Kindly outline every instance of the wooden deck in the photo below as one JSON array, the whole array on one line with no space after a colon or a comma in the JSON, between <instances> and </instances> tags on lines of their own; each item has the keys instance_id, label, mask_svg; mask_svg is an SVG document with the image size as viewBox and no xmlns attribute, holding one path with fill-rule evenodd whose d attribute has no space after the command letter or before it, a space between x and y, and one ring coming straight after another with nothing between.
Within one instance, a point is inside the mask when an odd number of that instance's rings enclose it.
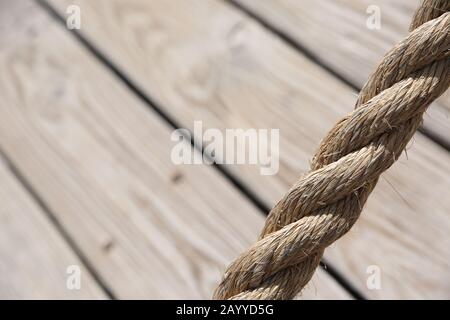
<instances>
[{"instance_id":1,"label":"wooden deck","mask_svg":"<svg viewBox=\"0 0 450 320\"><path fill-rule=\"evenodd\" d=\"M336 121L353 108L357 92L383 54L406 35L410 18L419 0L301 0L151 0L19 0L0 1L0 223L0 298L117 299L209 299L227 264L257 239L267 211L309 166L309 162L320 140ZM450 298L450 97L448 93L432 106L408 151L382 178L354 229L324 253L327 268L320 268L300 299L391 299ZM280 173L264 177L255 165L174 165L169 156L173 145L170 135L177 126L192 130L195 120L202 120L205 128L280 128ZM81 30L67 30L64 22L67 6L75 4L81 8ZM368 5L378 5L381 10L381 30L369 30L366 26ZM67 289L67 267L73 265L81 267L81 289ZM368 267L377 266L381 272L381 289L367 287Z\"/></svg>"}]
</instances>

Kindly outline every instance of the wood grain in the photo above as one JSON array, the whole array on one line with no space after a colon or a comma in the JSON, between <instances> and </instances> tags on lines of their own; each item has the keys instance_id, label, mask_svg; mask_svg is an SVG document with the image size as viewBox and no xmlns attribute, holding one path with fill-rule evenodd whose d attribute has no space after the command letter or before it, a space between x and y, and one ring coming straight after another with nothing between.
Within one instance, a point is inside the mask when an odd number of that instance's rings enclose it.
<instances>
[{"instance_id":1,"label":"wood grain","mask_svg":"<svg viewBox=\"0 0 450 320\"><path fill-rule=\"evenodd\" d=\"M233 0L257 15L282 32L313 54L316 59L345 78L357 87L361 88L370 74L388 51L408 34L408 29L414 12L419 6L420 0L325 0L321 1L309 0L300 1L292 0L267 0L263 1L243 0ZM424 128L450 148L450 95L447 93L431 106L424 120ZM367 28L367 21L373 13L373 8L380 9L380 29Z\"/></svg>"},{"instance_id":2,"label":"wood grain","mask_svg":"<svg viewBox=\"0 0 450 320\"><path fill-rule=\"evenodd\" d=\"M208 0L183 1L179 0L157 1L129 0L66 1L56 0L51 2L63 15L67 4L78 3L83 13L83 25L81 33L175 120L191 130L195 120L202 120L205 128L279 128L281 133L280 145L281 165L279 173L274 176L261 176L256 165L227 166L227 170L262 199L269 206L275 203L300 174L308 170L309 160L320 140L338 119L352 110L356 97L355 92L265 30L246 15L223 2ZM450 155L421 135L417 135L409 150L409 160L405 155L381 180L355 229L326 253L326 257L359 289L370 298L450 298L450 259L448 230L450 226L450 200L445 195L450 188ZM375 264L382 270L382 290L370 290L367 286L367 267Z\"/></svg>"},{"instance_id":3,"label":"wood grain","mask_svg":"<svg viewBox=\"0 0 450 320\"><path fill-rule=\"evenodd\" d=\"M28 194L8 168L2 157L0 156L0 269L0 299L105 299L104 293L50 221ZM76 266L80 268L80 288L69 290L66 285L68 277L67 270L68 266Z\"/></svg>"},{"instance_id":4,"label":"wood grain","mask_svg":"<svg viewBox=\"0 0 450 320\"><path fill-rule=\"evenodd\" d=\"M0 10L0 46L5 49L0 52L0 93L2 97L0 104L0 144L25 177L47 203L116 297L145 299L180 298L209 298L227 264L255 240L264 220L263 215L213 168L202 165L175 166L170 159L172 130L151 110L122 84L41 8L31 1L11 1L1 2L8 10ZM305 293L304 298L349 298L348 294L321 270Z\"/></svg>"}]
</instances>

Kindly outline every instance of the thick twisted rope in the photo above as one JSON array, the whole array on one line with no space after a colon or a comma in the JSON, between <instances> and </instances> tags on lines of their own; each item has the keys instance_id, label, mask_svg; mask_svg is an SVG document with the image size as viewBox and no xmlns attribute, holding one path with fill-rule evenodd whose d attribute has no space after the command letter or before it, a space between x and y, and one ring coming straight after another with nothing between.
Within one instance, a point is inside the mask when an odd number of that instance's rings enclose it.
<instances>
[{"instance_id":1,"label":"thick twisted rope","mask_svg":"<svg viewBox=\"0 0 450 320\"><path fill-rule=\"evenodd\" d=\"M336 124L323 141L313 159L310 172L301 177L297 182L270 212L259 240L228 267L214 295L214 299L291 299L309 282L319 264L325 248L344 235L356 222L369 195L375 186L381 173L388 169L399 157L420 125L426 108L450 86L450 0L424 0L414 16L410 34L387 54L365 85L360 94L354 111Z\"/></svg>"}]
</instances>

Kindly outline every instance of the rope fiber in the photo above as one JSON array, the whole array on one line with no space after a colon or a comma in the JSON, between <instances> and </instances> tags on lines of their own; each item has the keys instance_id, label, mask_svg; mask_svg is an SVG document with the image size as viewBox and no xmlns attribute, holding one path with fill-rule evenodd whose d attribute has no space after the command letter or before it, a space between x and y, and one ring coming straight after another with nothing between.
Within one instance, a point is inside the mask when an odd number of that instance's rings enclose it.
<instances>
[{"instance_id":1,"label":"rope fiber","mask_svg":"<svg viewBox=\"0 0 450 320\"><path fill-rule=\"evenodd\" d=\"M301 291L313 276L326 247L347 233L357 220L367 199L377 183L379 176L397 160L421 124L423 115L430 104L450 86L450 0L423 0L412 21L409 35L386 54L359 94L354 111L338 122L321 143L312 161L311 170L300 178L270 212L258 241L229 266L214 294L214 299L291 299Z\"/></svg>"}]
</instances>

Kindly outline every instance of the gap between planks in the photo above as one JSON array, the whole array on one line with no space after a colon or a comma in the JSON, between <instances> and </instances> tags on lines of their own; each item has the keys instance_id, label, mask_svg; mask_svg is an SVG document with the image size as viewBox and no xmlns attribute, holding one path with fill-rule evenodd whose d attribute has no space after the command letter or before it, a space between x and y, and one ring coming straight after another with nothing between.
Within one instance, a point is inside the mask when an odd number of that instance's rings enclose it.
<instances>
[{"instance_id":1,"label":"gap between planks","mask_svg":"<svg viewBox=\"0 0 450 320\"><path fill-rule=\"evenodd\" d=\"M159 104L142 90L123 72L100 51L81 34L76 31L72 31L71 34L84 46L107 68L132 92L165 121L170 126L174 129L182 128L175 119L165 112L163 107L159 106ZM260 197L244 184L233 176L223 165L213 163L213 167L251 202L256 206L265 217L271 209ZM322 259L320 267L327 273L344 289L354 298L360 300L365 300L366 298L358 289L326 259ZM52 17L63 25L65 25L65 19L45 0L34 0L41 5L43 9L47 10ZM201 152L204 146L200 146L195 143L195 139L191 139L191 145ZM192 138L194 136L189 129Z\"/></svg>"},{"instance_id":2,"label":"gap between planks","mask_svg":"<svg viewBox=\"0 0 450 320\"><path fill-rule=\"evenodd\" d=\"M0 175L1 179L0 190L1 205L0 210L0 253L2 257L0 265L1 274L0 281L0 299L51 299L57 297L61 299L105 299L110 297L101 285L86 263L80 257L58 228L55 228L53 219L48 217L46 210L42 205L40 200L35 198L34 192L30 191L4 153L0 149ZM80 267L80 289L72 290L66 287L67 276L66 272L68 267L74 265Z\"/></svg>"},{"instance_id":3,"label":"gap between planks","mask_svg":"<svg viewBox=\"0 0 450 320\"><path fill-rule=\"evenodd\" d=\"M87 279L92 278L102 290L104 295L109 299L115 300L115 296L110 288L84 254L83 252L78 246L76 242L68 233L62 225L55 214L52 211L36 190L32 187L20 171L8 157L4 151L0 149L0 161L3 160L10 172L16 179L45 216L46 216L48 220L54 227L56 231L71 249L80 261L80 265L82 265L88 275Z\"/></svg>"},{"instance_id":4,"label":"gap between planks","mask_svg":"<svg viewBox=\"0 0 450 320\"><path fill-rule=\"evenodd\" d=\"M344 83L356 92L359 92L363 83L361 79L366 79L369 74L365 65L362 72L355 67L352 71L358 75L355 77L350 77L349 72L345 72L343 68L338 66L327 56L328 48L321 50L322 40L316 37L314 41L310 39L304 41L297 31L302 29L302 23L298 20L298 27L294 23L290 24L291 19L279 19L276 10L270 10L265 8L278 9L287 9L291 6L290 13L296 13L299 9L296 4L291 2L283 3L275 2L271 0L266 1L262 6L256 6L252 0L221 0L246 14L247 16L256 21L267 30L281 39L288 45L299 52L333 76ZM431 105L427 114L431 115L429 119L425 117L424 123L417 131L444 149L450 152L450 139L447 133L450 129L450 123L445 121L449 119L450 113L450 101L449 96L444 94L439 100ZM337 48L335 51L347 60L347 64L358 64L353 56L358 56L358 51L351 54L344 49ZM386 0L372 0L366 5L379 6L377 7L387 6ZM375 68L377 61L381 60L381 54L378 60L368 58L367 64ZM340 29L337 25L333 26L327 23L325 29L334 27L336 31ZM319 2L307 0L309 8ZM331 12L322 11L321 16L330 16ZM417 8L419 5L419 0L414 0L413 7ZM329 5L320 4L321 8L328 8ZM412 0L402 0L404 5ZM409 22L408 19L403 19L402 22ZM409 10L411 18L413 11ZM409 2L406 8L412 4ZM404 25L405 29L410 25ZM393 41L392 46L396 44ZM318 25L319 21L315 21ZM341 5L338 1L338 6Z\"/></svg>"},{"instance_id":5,"label":"gap between planks","mask_svg":"<svg viewBox=\"0 0 450 320\"><path fill-rule=\"evenodd\" d=\"M191 127L193 119L202 119L210 127L220 128L235 127L282 127L284 137L281 148L285 150L280 172L276 179L263 178L252 168L244 166L230 168L231 173L264 197L269 207L281 196L299 173L309 170L308 159L314 151L318 141L339 117L344 116L354 103L354 94L343 84L263 30L254 22L217 1L178 1L150 2L131 0L124 6L118 1L98 1L94 2L79 1L85 12L83 33L136 83L187 128ZM376 298L441 297L448 296L449 290L441 281L448 276L447 245L449 238L445 230L449 222L447 213L450 203L442 193L449 188L450 181L444 172L450 170L447 153L417 134L415 149L407 163L404 156L381 180L356 227L326 253L344 274L368 296ZM366 266L378 263L384 271L384 289L370 291L366 286ZM151 31L156 32L157 37L141 37ZM437 243L430 249L424 250L425 243ZM184 53L193 60L177 59ZM71 2L53 2L58 7ZM420 273L422 269L432 270L426 274ZM282 117L286 109L290 117ZM156 55L163 50L167 55Z\"/></svg>"},{"instance_id":6,"label":"gap between planks","mask_svg":"<svg viewBox=\"0 0 450 320\"><path fill-rule=\"evenodd\" d=\"M140 297L208 297L218 277L217 269L224 267L223 261L233 258L241 250L252 242L263 219L249 202L233 189L216 171L206 168L183 169L184 179L168 194L167 180L159 178L173 169L167 162L168 145L161 144L171 131L118 81L93 58L82 50L63 30L46 19L27 1L16 2L10 1L11 6L17 9L9 12L6 20L15 19L14 30L20 33L5 34L15 39L0 56L2 63L8 63L9 77L1 78L4 101L0 104L4 110L0 123L2 145L26 178L52 209L89 259L98 269L119 298ZM318 292L321 297L349 298L326 274L318 271L322 281L316 282L321 288ZM188 224L183 223L183 232L177 230L180 219L186 223L185 215L193 212ZM162 205L178 210L156 213L154 208ZM123 189L133 192L133 199L126 193L127 198L115 199ZM159 230L148 219L152 212L156 214L150 218L165 226ZM199 260L189 261L183 258L200 254ZM196 281L188 276L192 270L200 278ZM245 213L240 220L235 217L242 209ZM214 193L208 187L208 182L216 185ZM169 255L171 264L162 265L165 260ZM112 246L103 244L112 237ZM67 60L80 65L74 68ZM170 234L174 239L166 239L165 233ZM314 297L309 289L305 296ZM205 194L201 198L194 190ZM155 150L147 148L152 142ZM13 89L21 85L20 92ZM114 150L119 152L111 159ZM215 230L218 220L221 227ZM130 179L120 180L123 175Z\"/></svg>"}]
</instances>

